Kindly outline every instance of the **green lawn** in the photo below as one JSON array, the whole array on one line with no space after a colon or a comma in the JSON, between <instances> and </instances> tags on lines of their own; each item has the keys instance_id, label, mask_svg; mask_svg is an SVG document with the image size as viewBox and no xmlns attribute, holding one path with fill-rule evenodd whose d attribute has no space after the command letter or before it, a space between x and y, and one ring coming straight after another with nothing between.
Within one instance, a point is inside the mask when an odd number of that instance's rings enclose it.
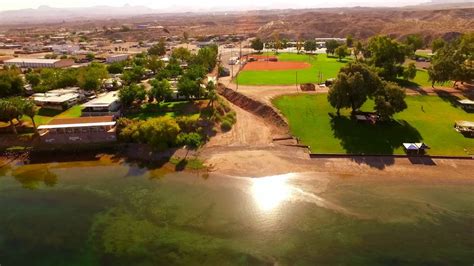
<instances>
[{"instance_id":1,"label":"green lawn","mask_svg":"<svg viewBox=\"0 0 474 266\"><path fill-rule=\"evenodd\" d=\"M69 118L80 117L82 113L82 108L80 105L76 105L67 110L63 112L58 110L41 108L38 110L38 114L34 117L35 122L37 126L42 125L48 124L52 119L57 118ZM31 125L32 125L31 119L27 116L22 116L21 120L24 124ZM0 127L10 126L9 125L9 124L0 122Z\"/></svg>"},{"instance_id":2,"label":"green lawn","mask_svg":"<svg viewBox=\"0 0 474 266\"><path fill-rule=\"evenodd\" d=\"M321 153L376 154L404 154L402 142L424 142L432 148L428 153L432 155L455 155L466 156L465 148L469 153L474 154L474 139L466 138L453 129L454 121L459 120L465 120L474 121L474 114L470 114L459 108L452 105L449 99L432 96L410 96L406 98L408 109L396 115L394 122L375 125L359 123L350 119L348 109L341 113L344 116L332 118L328 113L335 113L334 109L329 105L325 94L319 95L301 95L283 96L274 100L274 104L288 118L292 134L300 138L304 144L310 145L312 152ZM368 101L362 109L367 111L372 110L373 102Z\"/></svg>"},{"instance_id":3,"label":"green lawn","mask_svg":"<svg viewBox=\"0 0 474 266\"><path fill-rule=\"evenodd\" d=\"M198 102L194 103L189 101L180 101L178 102L154 103L145 104L141 106L139 111L129 114L125 117L130 118L130 119L137 118L141 120L148 120L146 119L162 116L167 116L174 117L186 115L198 115L199 111Z\"/></svg>"},{"instance_id":4,"label":"green lawn","mask_svg":"<svg viewBox=\"0 0 474 266\"><path fill-rule=\"evenodd\" d=\"M285 53L278 55L278 61L303 61L311 64L310 68L302 70L265 71L241 71L237 77L239 84L244 85L291 85L296 83L296 72L297 76L298 84L305 83L318 83L327 79L337 77L340 68L352 60L351 58L347 58L340 62L334 57L322 54L311 56L302 54ZM418 69L416 77L413 81L408 81L400 80L400 85L407 87L430 87L431 83L428 79L428 74L426 70ZM319 79L319 73L322 72L322 80Z\"/></svg>"},{"instance_id":5,"label":"green lawn","mask_svg":"<svg viewBox=\"0 0 474 266\"><path fill-rule=\"evenodd\" d=\"M246 85L288 85L295 84L296 80L296 73L298 73L298 83L316 83L320 82L319 75L320 71L322 74L322 82L327 79L336 77L341 67L345 65L345 64L352 59L347 58L340 62L334 57L329 57L325 54L321 54L312 56L299 54L286 53L278 55L278 61L302 61L310 63L311 67L307 69L297 70L260 71L243 71L239 73L238 78L239 84Z\"/></svg>"}]
</instances>

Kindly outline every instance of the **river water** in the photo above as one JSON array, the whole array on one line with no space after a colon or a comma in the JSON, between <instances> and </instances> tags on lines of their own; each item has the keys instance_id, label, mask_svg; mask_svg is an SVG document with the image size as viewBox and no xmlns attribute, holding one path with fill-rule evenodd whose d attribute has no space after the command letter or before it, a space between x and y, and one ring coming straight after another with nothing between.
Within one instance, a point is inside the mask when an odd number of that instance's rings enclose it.
<instances>
[{"instance_id":1,"label":"river water","mask_svg":"<svg viewBox=\"0 0 474 266\"><path fill-rule=\"evenodd\" d=\"M174 172L171 166L155 168L118 160L106 156L95 160L34 164L10 163L0 168L0 265L269 265L471 265L474 261L474 196L472 182L450 182L439 184L409 179L386 179L376 177L350 178L322 173L291 173L260 178L227 176L214 173L186 172Z\"/></svg>"}]
</instances>

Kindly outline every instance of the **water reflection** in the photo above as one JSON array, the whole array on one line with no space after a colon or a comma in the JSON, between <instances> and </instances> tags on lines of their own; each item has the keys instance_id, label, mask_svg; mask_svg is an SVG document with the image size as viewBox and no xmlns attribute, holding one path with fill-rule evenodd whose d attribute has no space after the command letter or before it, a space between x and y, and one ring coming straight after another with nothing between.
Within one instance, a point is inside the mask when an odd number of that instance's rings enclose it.
<instances>
[{"instance_id":1,"label":"water reflection","mask_svg":"<svg viewBox=\"0 0 474 266\"><path fill-rule=\"evenodd\" d=\"M290 198L292 194L292 188L288 181L292 176L294 174L289 174L281 175L264 177L260 178L256 178L252 179L252 194L257 204L261 210L265 211L269 211L274 209L282 203Z\"/></svg>"}]
</instances>

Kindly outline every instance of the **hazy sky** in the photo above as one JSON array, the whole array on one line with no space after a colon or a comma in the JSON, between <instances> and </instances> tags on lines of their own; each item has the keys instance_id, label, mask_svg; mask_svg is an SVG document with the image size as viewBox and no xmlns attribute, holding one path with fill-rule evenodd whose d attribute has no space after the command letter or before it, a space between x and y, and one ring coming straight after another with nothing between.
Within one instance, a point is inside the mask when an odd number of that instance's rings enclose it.
<instances>
[{"instance_id":1,"label":"hazy sky","mask_svg":"<svg viewBox=\"0 0 474 266\"><path fill-rule=\"evenodd\" d=\"M325 0L279 0L275 1L267 0L232 0L228 1L210 0L175 0L171 1L155 0L81 0L0 0L0 10L9 10L29 8L36 8L42 5L54 7L84 7L100 5L117 6L122 6L126 4L147 6L152 8L159 9L174 8L179 7L188 11L203 9L208 9L214 7L223 7L244 9L253 8L292 8L327 7L362 6L393 6L412 5L430 1L428 0L333 0L329 1Z\"/></svg>"}]
</instances>

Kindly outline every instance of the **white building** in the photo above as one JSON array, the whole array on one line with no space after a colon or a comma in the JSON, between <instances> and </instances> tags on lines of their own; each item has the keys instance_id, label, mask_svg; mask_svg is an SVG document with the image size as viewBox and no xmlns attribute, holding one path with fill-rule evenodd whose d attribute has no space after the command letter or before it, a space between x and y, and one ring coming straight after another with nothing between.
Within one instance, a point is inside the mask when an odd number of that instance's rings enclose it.
<instances>
[{"instance_id":1,"label":"white building","mask_svg":"<svg viewBox=\"0 0 474 266\"><path fill-rule=\"evenodd\" d=\"M106 58L106 63L111 63L124 61L128 60L129 56L128 54L113 54L115 55L111 55Z\"/></svg>"},{"instance_id":2,"label":"white building","mask_svg":"<svg viewBox=\"0 0 474 266\"><path fill-rule=\"evenodd\" d=\"M16 58L4 61L5 66L16 66L20 68L62 68L71 66L74 64L74 60L68 59L42 59L22 58Z\"/></svg>"},{"instance_id":3,"label":"white building","mask_svg":"<svg viewBox=\"0 0 474 266\"><path fill-rule=\"evenodd\" d=\"M118 116L120 113L120 103L117 91L113 91L104 94L82 105L83 109L82 112L82 116Z\"/></svg>"},{"instance_id":4,"label":"white building","mask_svg":"<svg viewBox=\"0 0 474 266\"><path fill-rule=\"evenodd\" d=\"M66 110L81 101L85 97L80 92L79 88L68 88L62 89L52 90L48 92L44 93L36 93L32 95L35 104L44 108L59 110Z\"/></svg>"}]
</instances>

